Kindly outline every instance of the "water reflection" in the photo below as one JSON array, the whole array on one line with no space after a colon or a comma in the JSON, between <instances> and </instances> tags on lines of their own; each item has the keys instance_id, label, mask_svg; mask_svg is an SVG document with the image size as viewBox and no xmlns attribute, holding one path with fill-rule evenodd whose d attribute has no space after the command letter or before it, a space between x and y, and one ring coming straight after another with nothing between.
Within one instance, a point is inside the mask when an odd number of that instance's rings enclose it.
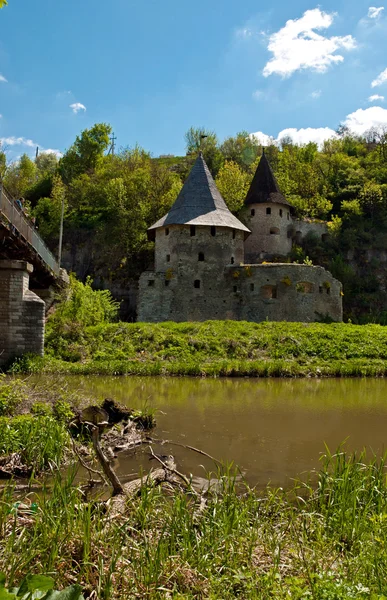
<instances>
[{"instance_id":1,"label":"water reflection","mask_svg":"<svg viewBox=\"0 0 387 600\"><path fill-rule=\"evenodd\" d=\"M146 403L158 409L156 435L195 446L224 461L232 461L241 467L250 483L264 485L270 481L275 485L289 485L290 479L318 466L319 457L326 443L332 451L346 438L348 450L367 448L379 454L384 453L387 416L387 382L383 379L222 379L111 377L66 377L66 383L72 388L77 388L95 398L111 397L132 407L141 407ZM183 449L164 447L162 453L175 453L180 471L203 477L202 465L207 469L213 465L206 459ZM120 455L117 470L123 475L136 469L133 459ZM142 457L141 464L148 470L147 457Z\"/></svg>"}]
</instances>

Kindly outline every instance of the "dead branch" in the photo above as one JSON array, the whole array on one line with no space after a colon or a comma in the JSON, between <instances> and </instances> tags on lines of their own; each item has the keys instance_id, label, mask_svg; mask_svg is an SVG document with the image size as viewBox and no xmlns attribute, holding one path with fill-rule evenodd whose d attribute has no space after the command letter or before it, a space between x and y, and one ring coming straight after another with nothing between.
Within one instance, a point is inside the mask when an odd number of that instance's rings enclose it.
<instances>
[{"instance_id":1,"label":"dead branch","mask_svg":"<svg viewBox=\"0 0 387 600\"><path fill-rule=\"evenodd\" d=\"M123 494L124 492L122 484L113 470L110 465L101 448L99 441L99 427L89 422L85 423L91 428L92 432L92 440L94 449L98 459L107 478L110 482L113 488L113 495Z\"/></svg>"},{"instance_id":2,"label":"dead branch","mask_svg":"<svg viewBox=\"0 0 387 600\"><path fill-rule=\"evenodd\" d=\"M189 445L186 445L182 443L176 442L169 440L162 440L155 438L148 438L148 443L161 443L159 444L164 445L168 444L183 447L183 448L191 450L204 456L205 456L220 466L222 466L222 462L203 451Z\"/></svg>"}]
</instances>

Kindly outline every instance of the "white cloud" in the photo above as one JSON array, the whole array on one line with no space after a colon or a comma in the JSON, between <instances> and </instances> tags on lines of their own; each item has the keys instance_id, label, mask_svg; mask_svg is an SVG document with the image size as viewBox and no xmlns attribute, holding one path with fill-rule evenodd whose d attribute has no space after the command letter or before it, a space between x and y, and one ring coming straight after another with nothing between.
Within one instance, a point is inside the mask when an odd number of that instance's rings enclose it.
<instances>
[{"instance_id":1,"label":"white cloud","mask_svg":"<svg viewBox=\"0 0 387 600\"><path fill-rule=\"evenodd\" d=\"M0 74L0 82L5 83L9 82L8 81L4 76Z\"/></svg>"},{"instance_id":2,"label":"white cloud","mask_svg":"<svg viewBox=\"0 0 387 600\"><path fill-rule=\"evenodd\" d=\"M387 68L379 74L377 78L372 81L371 86L373 88L381 85L386 82L387 82Z\"/></svg>"},{"instance_id":3,"label":"white cloud","mask_svg":"<svg viewBox=\"0 0 387 600\"><path fill-rule=\"evenodd\" d=\"M69 105L70 107L73 111L73 113L77 114L80 111L86 111L86 107L81 103L77 102Z\"/></svg>"},{"instance_id":4,"label":"white cloud","mask_svg":"<svg viewBox=\"0 0 387 600\"><path fill-rule=\"evenodd\" d=\"M237 38L247 39L252 37L252 33L253 33L251 29L247 27L243 28L241 28L236 30L235 34Z\"/></svg>"},{"instance_id":5,"label":"white cloud","mask_svg":"<svg viewBox=\"0 0 387 600\"><path fill-rule=\"evenodd\" d=\"M298 129L294 128L288 128L283 130L279 133L277 138L277 142L280 143L282 139L286 137L290 137L295 144L302 145L306 144L310 142L314 142L321 146L325 140L332 138L337 137L337 135L335 131L327 127L322 127L320 128L302 128Z\"/></svg>"},{"instance_id":6,"label":"white cloud","mask_svg":"<svg viewBox=\"0 0 387 600\"><path fill-rule=\"evenodd\" d=\"M369 7L368 13L368 17L373 19L377 19L381 14L384 9L384 7Z\"/></svg>"},{"instance_id":7,"label":"white cloud","mask_svg":"<svg viewBox=\"0 0 387 600\"><path fill-rule=\"evenodd\" d=\"M258 132L250 134L250 137L255 138L258 142L264 146L268 146L276 143L276 141L273 137L266 134L262 132L258 131Z\"/></svg>"},{"instance_id":8,"label":"white cloud","mask_svg":"<svg viewBox=\"0 0 387 600\"><path fill-rule=\"evenodd\" d=\"M54 149L45 149L37 143L30 139L22 137L9 136L11 137L0 137L0 145L6 148L9 147L15 147L13 146L24 147L34 149L34 153L38 146L40 153L53 153L59 158L64 155L58 150Z\"/></svg>"},{"instance_id":9,"label":"white cloud","mask_svg":"<svg viewBox=\"0 0 387 600\"><path fill-rule=\"evenodd\" d=\"M314 91L310 94L310 96L311 98L316 99L320 97L322 92L320 91L322 90L316 90Z\"/></svg>"},{"instance_id":10,"label":"white cloud","mask_svg":"<svg viewBox=\"0 0 387 600\"><path fill-rule=\"evenodd\" d=\"M11 146L24 146L28 147L33 148L38 146L38 144L29 139L27 139L23 137L18 137L12 136L10 137L4 137L0 138L0 142L2 145Z\"/></svg>"},{"instance_id":11,"label":"white cloud","mask_svg":"<svg viewBox=\"0 0 387 600\"><path fill-rule=\"evenodd\" d=\"M263 92L260 90L255 90L252 94L253 99L258 100L263 97Z\"/></svg>"},{"instance_id":12,"label":"white cloud","mask_svg":"<svg viewBox=\"0 0 387 600\"><path fill-rule=\"evenodd\" d=\"M384 96L376 94L369 96L368 101L371 102L380 101L384 101Z\"/></svg>"},{"instance_id":13,"label":"white cloud","mask_svg":"<svg viewBox=\"0 0 387 600\"><path fill-rule=\"evenodd\" d=\"M318 34L315 30L326 29L331 26L335 15L322 12L319 8L305 11L301 18L287 21L284 27L269 37L268 49L273 55L264 68L263 73L265 77L275 73L285 77L289 76L297 70L310 69L321 73L326 71L331 64L340 63L345 59L339 54L333 54L340 48L351 51L356 45L356 41L351 35L327 37Z\"/></svg>"},{"instance_id":14,"label":"white cloud","mask_svg":"<svg viewBox=\"0 0 387 600\"><path fill-rule=\"evenodd\" d=\"M371 128L375 127L375 128L387 126L387 109L380 107L374 106L366 109L359 109L348 115L343 123L354 133L360 135L361 135Z\"/></svg>"},{"instance_id":15,"label":"white cloud","mask_svg":"<svg viewBox=\"0 0 387 600\"><path fill-rule=\"evenodd\" d=\"M56 149L46 149L44 150L40 148L40 154L55 154L58 159L62 157L63 155L63 153Z\"/></svg>"}]
</instances>

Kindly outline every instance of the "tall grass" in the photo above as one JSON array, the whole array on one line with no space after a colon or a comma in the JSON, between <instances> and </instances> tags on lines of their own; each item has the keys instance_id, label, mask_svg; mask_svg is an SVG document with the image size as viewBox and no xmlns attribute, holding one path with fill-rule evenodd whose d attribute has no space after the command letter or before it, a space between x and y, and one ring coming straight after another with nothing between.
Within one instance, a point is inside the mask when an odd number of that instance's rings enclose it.
<instances>
[{"instance_id":1,"label":"tall grass","mask_svg":"<svg viewBox=\"0 0 387 600\"><path fill-rule=\"evenodd\" d=\"M140 496L128 501L126 515L107 526L104 503L85 502L81 493L74 485L73 472L64 477L57 474L50 489L45 489L35 498L36 508L16 507L11 487L4 490L0 502L0 570L6 571L8 580L17 582L26 572L55 573L58 588L78 582L87 590L95 590L100 598L149 598L243 598L254 599L285 598L337 600L364 598L381 600L387 591L387 507L386 460L346 454L342 447L336 454L325 453L319 473L311 474L311 483L296 482L294 489L288 491L268 489L260 494L239 481L230 468L217 473L219 484L207 498L207 505L200 510L196 499L178 491L166 493L157 488L143 488Z\"/></svg>"},{"instance_id":2,"label":"tall grass","mask_svg":"<svg viewBox=\"0 0 387 600\"><path fill-rule=\"evenodd\" d=\"M92 326L83 326L81 334L74 336L72 327L63 325L61 320L61 328L52 328L47 340L45 359L26 357L13 366L14 371L91 374L105 374L217 376L292 377L315 376L385 376L387 372L387 328L377 325L356 326L351 324L291 323L276 322L254 323L227 321L210 321L202 323L164 323L156 324L134 323L102 323Z\"/></svg>"}]
</instances>

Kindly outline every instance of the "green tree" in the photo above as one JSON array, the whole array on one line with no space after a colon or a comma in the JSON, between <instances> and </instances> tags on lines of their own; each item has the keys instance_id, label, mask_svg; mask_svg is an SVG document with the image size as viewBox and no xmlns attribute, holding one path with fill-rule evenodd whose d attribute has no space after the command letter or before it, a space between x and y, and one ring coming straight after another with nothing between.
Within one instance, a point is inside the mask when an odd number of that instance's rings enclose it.
<instances>
[{"instance_id":1,"label":"green tree","mask_svg":"<svg viewBox=\"0 0 387 600\"><path fill-rule=\"evenodd\" d=\"M94 125L91 129L85 129L76 139L74 143L61 159L59 163L59 170L63 180L68 183L74 178L83 173L93 173L100 165L102 161L104 153L109 146L112 129L110 125L103 123Z\"/></svg>"},{"instance_id":2,"label":"green tree","mask_svg":"<svg viewBox=\"0 0 387 600\"><path fill-rule=\"evenodd\" d=\"M37 169L35 163L31 160L27 154L23 154L18 162L16 162L9 166L4 175L4 182L5 186L9 191L12 196L16 198L25 196L28 189L36 183L37 177Z\"/></svg>"},{"instance_id":3,"label":"green tree","mask_svg":"<svg viewBox=\"0 0 387 600\"><path fill-rule=\"evenodd\" d=\"M224 161L223 155L219 147L218 140L216 134L204 128L196 128L192 127L185 133L186 148L187 154L197 154L201 149L204 158L213 176L216 177Z\"/></svg>"},{"instance_id":4,"label":"green tree","mask_svg":"<svg viewBox=\"0 0 387 600\"><path fill-rule=\"evenodd\" d=\"M235 212L241 209L248 190L250 179L249 175L243 171L235 161L228 161L221 167L216 180L216 184L225 201L230 210Z\"/></svg>"}]
</instances>

